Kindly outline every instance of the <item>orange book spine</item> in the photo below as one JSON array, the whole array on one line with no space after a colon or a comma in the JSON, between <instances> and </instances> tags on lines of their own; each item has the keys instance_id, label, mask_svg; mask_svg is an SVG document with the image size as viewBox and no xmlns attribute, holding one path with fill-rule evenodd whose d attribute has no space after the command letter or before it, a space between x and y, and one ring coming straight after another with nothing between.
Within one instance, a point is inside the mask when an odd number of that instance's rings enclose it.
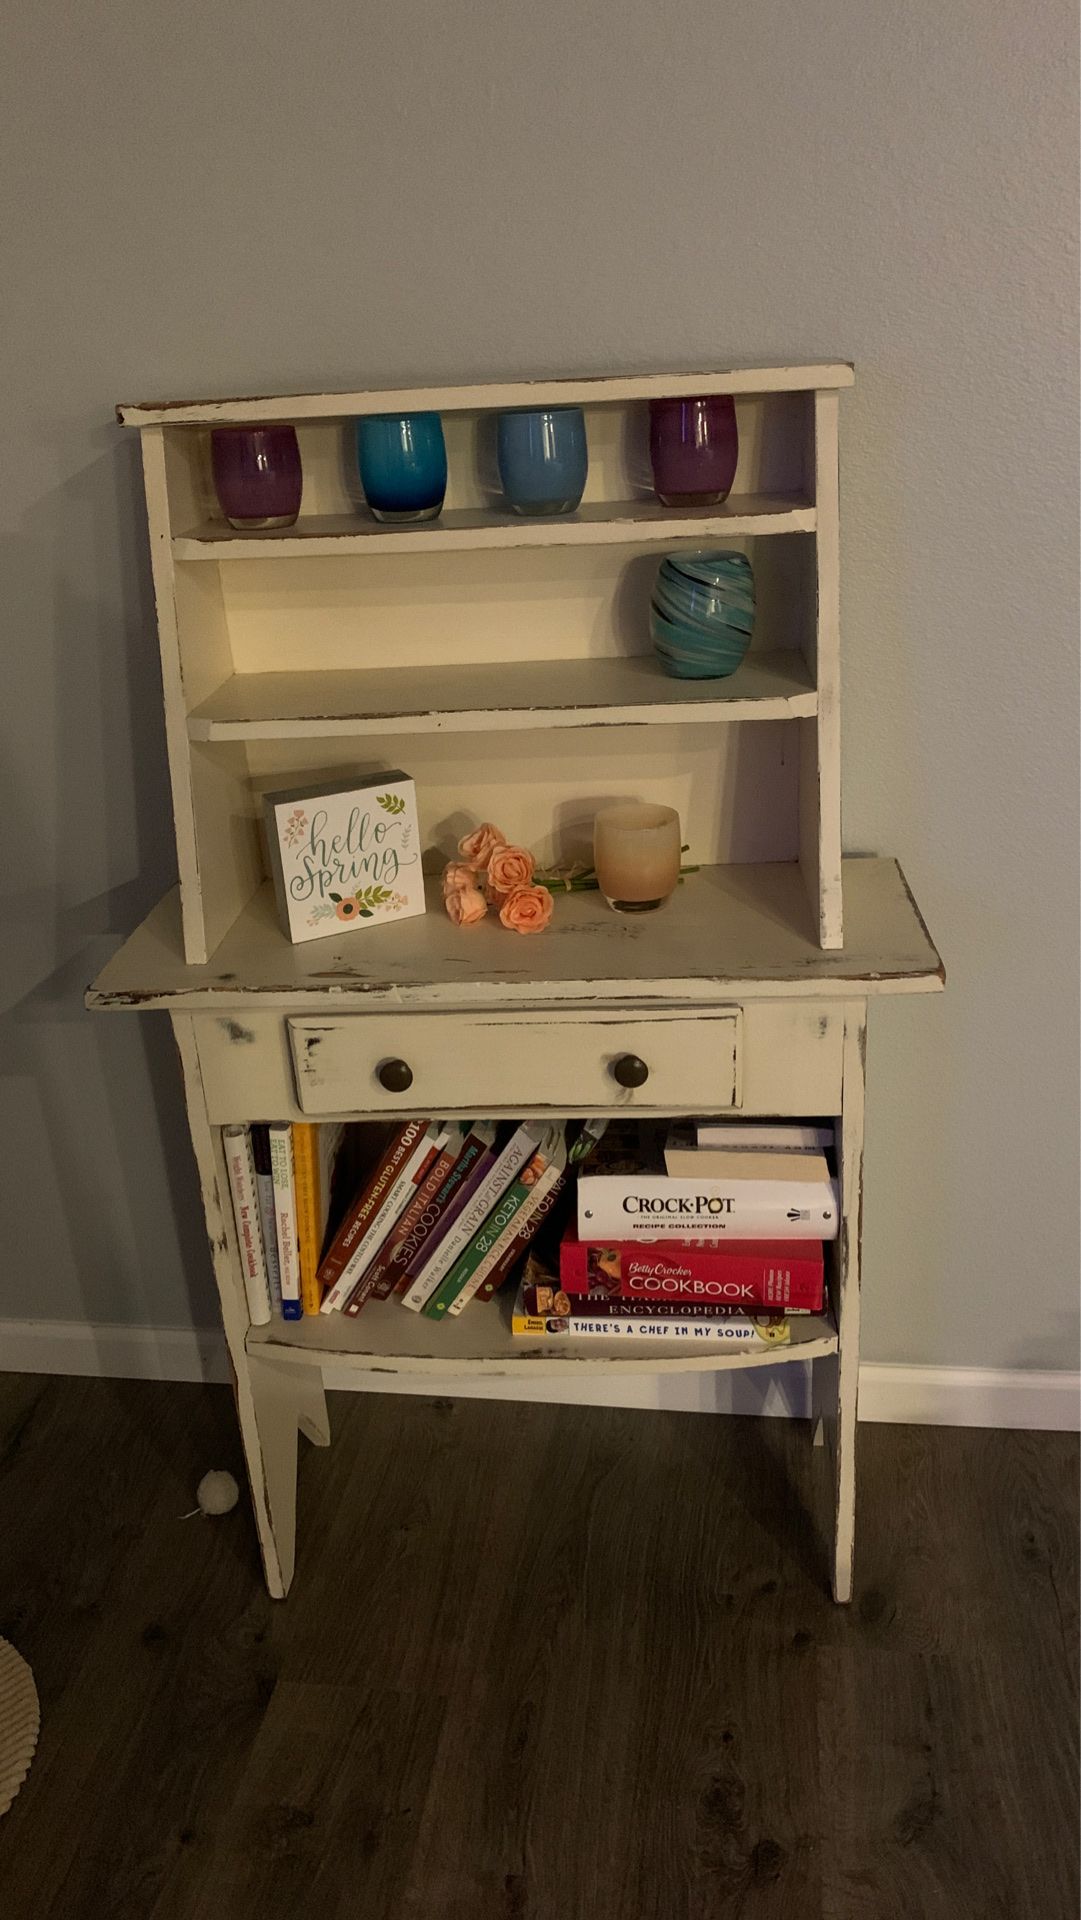
<instances>
[{"instance_id":1,"label":"orange book spine","mask_svg":"<svg viewBox=\"0 0 1081 1920\"><path fill-rule=\"evenodd\" d=\"M294 1174L301 1298L303 1315L318 1315L323 1292L318 1279L321 1206L317 1123L292 1123Z\"/></svg>"}]
</instances>

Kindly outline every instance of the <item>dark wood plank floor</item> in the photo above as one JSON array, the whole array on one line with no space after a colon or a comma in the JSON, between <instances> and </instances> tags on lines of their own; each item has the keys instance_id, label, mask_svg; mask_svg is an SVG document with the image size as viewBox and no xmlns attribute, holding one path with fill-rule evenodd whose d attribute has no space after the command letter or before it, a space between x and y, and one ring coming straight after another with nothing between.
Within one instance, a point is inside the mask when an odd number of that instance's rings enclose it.
<instances>
[{"instance_id":1,"label":"dark wood plank floor","mask_svg":"<svg viewBox=\"0 0 1081 1920\"><path fill-rule=\"evenodd\" d=\"M857 1600L843 1611L826 1598L824 1551L805 1510L823 1491L806 1429L781 1422L339 1395L330 1455L302 1448L300 1571L287 1604L265 1598L246 1506L224 1520L181 1519L207 1466L242 1468L225 1389L0 1377L0 1628L32 1663L42 1700L43 1738L27 1784L0 1826L0 1914L22 1920L618 1920L1077 1920L1077 1446L1071 1437L869 1427L861 1430Z\"/></svg>"}]
</instances>

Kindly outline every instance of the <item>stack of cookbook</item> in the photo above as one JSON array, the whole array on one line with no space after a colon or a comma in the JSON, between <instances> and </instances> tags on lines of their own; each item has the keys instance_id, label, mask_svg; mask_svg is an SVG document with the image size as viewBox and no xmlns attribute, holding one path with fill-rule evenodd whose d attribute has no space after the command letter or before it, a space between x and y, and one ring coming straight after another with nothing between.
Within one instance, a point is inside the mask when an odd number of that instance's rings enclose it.
<instances>
[{"instance_id":1,"label":"stack of cookbook","mask_svg":"<svg viewBox=\"0 0 1081 1920\"><path fill-rule=\"evenodd\" d=\"M824 1304L824 1245L839 1233L839 1193L827 1157L834 1143L831 1126L705 1121L671 1126L659 1152L651 1154L646 1128L638 1144L614 1162L599 1152L577 1181L576 1207L558 1246L558 1277L531 1261L518 1292L511 1324L516 1335L723 1346L789 1344L792 1316L822 1312Z\"/></svg>"}]
</instances>

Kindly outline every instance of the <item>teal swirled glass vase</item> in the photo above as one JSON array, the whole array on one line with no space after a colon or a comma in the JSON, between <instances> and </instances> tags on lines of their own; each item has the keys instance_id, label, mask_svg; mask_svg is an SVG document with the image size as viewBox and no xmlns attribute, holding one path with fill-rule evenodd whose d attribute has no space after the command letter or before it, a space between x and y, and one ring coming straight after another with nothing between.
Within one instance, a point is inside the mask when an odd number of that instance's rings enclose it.
<instances>
[{"instance_id":1,"label":"teal swirled glass vase","mask_svg":"<svg viewBox=\"0 0 1081 1920\"><path fill-rule=\"evenodd\" d=\"M754 575L749 560L740 552L666 555L658 570L651 606L651 631L656 652L665 671L676 678L720 678L732 674L743 660L752 639L755 613Z\"/></svg>"}]
</instances>

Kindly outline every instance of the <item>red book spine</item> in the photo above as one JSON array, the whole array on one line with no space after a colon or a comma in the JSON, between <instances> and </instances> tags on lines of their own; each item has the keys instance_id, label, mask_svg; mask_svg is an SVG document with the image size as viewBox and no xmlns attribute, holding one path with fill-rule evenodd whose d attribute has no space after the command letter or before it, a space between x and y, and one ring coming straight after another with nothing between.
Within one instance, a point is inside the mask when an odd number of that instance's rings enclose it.
<instances>
[{"instance_id":1,"label":"red book spine","mask_svg":"<svg viewBox=\"0 0 1081 1920\"><path fill-rule=\"evenodd\" d=\"M350 1206L319 1268L318 1280L327 1291L335 1284L346 1265L353 1249L371 1224L375 1210L382 1202L427 1124L425 1119L416 1119L404 1124L390 1142L381 1160Z\"/></svg>"},{"instance_id":2,"label":"red book spine","mask_svg":"<svg viewBox=\"0 0 1081 1920\"><path fill-rule=\"evenodd\" d=\"M824 1295L823 1250L819 1242L732 1242L716 1247L671 1242L606 1244L580 1241L568 1232L560 1246L560 1279L563 1290L570 1295L617 1300L661 1300L687 1307L710 1303L755 1309L807 1309L821 1312Z\"/></svg>"},{"instance_id":3,"label":"red book spine","mask_svg":"<svg viewBox=\"0 0 1081 1920\"><path fill-rule=\"evenodd\" d=\"M402 1244L411 1233L424 1209L446 1178L456 1158L456 1150L446 1147L432 1159L419 1178L416 1196L409 1204L358 1281L350 1299L387 1298L394 1289L406 1258L402 1252Z\"/></svg>"},{"instance_id":4,"label":"red book spine","mask_svg":"<svg viewBox=\"0 0 1081 1920\"><path fill-rule=\"evenodd\" d=\"M395 1291L405 1291L413 1261L425 1256L453 1216L462 1195L471 1189L473 1178L486 1168L491 1155L484 1142L471 1134L431 1200L422 1207L402 1246L402 1261L395 1266ZM342 1310L353 1318L361 1311L367 1296L359 1297L354 1287Z\"/></svg>"}]
</instances>

